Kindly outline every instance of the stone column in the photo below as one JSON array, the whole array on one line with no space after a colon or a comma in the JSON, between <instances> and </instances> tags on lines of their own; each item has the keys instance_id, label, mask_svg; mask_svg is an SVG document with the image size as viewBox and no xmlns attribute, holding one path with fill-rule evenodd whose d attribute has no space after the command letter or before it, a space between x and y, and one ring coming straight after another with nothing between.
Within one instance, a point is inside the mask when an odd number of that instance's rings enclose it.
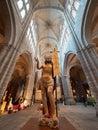
<instances>
[{"instance_id":1,"label":"stone column","mask_svg":"<svg viewBox=\"0 0 98 130\"><path fill-rule=\"evenodd\" d=\"M30 105L32 100L33 89L34 83L34 76L33 78L31 74L28 74L26 78L26 83L24 95L27 105Z\"/></svg>"},{"instance_id":2,"label":"stone column","mask_svg":"<svg viewBox=\"0 0 98 130\"><path fill-rule=\"evenodd\" d=\"M5 54L4 56L6 56L2 58L4 59L2 63L1 62L0 71L1 74L0 77L0 87L1 85L3 80L7 72L8 70L9 72L9 68L10 66L13 62L13 59L15 62L15 58L17 55L18 51L12 46L11 46L7 48L5 52L4 50ZM11 65L11 67L12 67L12 66ZM2 79L2 80L1 81L1 79Z\"/></svg>"},{"instance_id":3,"label":"stone column","mask_svg":"<svg viewBox=\"0 0 98 130\"><path fill-rule=\"evenodd\" d=\"M70 104L71 105L75 104L75 101L74 101L71 87L70 81L68 76L66 75L64 76L62 76L62 82L63 90L65 98L65 104Z\"/></svg>"},{"instance_id":4,"label":"stone column","mask_svg":"<svg viewBox=\"0 0 98 130\"><path fill-rule=\"evenodd\" d=\"M1 65L0 68L0 75L1 73L0 78L0 100L2 98L3 94L6 89L8 82L14 69L14 68L16 61L16 60L18 53L15 49L16 48L11 47L9 50L8 48L9 52L10 53L6 52L4 53L8 53L8 54L5 58L5 59Z\"/></svg>"}]
</instances>

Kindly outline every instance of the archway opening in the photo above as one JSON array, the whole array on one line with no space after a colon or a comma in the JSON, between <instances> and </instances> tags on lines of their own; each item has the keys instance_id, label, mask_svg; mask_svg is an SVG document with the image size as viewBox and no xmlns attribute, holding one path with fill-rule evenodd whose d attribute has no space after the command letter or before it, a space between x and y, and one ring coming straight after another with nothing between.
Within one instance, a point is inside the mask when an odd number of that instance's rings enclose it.
<instances>
[{"instance_id":1,"label":"archway opening","mask_svg":"<svg viewBox=\"0 0 98 130\"><path fill-rule=\"evenodd\" d=\"M28 81L27 80L27 75L29 74L31 66L30 68L30 65L29 58L27 54L25 53L21 55L20 55L17 60L15 66L11 77L5 92L6 94L6 103L7 101L6 107L6 109L9 104L10 99L12 99L12 104L15 105L19 104L20 101L21 103L20 99L21 101L22 99L22 103L25 99L25 96L26 90L28 86L26 85Z\"/></svg>"},{"instance_id":2,"label":"archway opening","mask_svg":"<svg viewBox=\"0 0 98 130\"><path fill-rule=\"evenodd\" d=\"M90 91L88 83L86 81L84 73L81 67L82 66L75 65L77 66L72 67L70 70L70 80L72 89L73 97L76 102L83 102L83 97L84 99L85 97L86 101L90 93Z\"/></svg>"},{"instance_id":3,"label":"archway opening","mask_svg":"<svg viewBox=\"0 0 98 130\"><path fill-rule=\"evenodd\" d=\"M90 90L90 88L88 84L86 79L85 74L82 68L79 60L76 55L72 54L71 53L68 57L67 66L67 73L68 73L70 78L69 78L71 86L71 88L74 100L77 102L84 102L84 98L86 101L92 94Z\"/></svg>"}]
</instances>

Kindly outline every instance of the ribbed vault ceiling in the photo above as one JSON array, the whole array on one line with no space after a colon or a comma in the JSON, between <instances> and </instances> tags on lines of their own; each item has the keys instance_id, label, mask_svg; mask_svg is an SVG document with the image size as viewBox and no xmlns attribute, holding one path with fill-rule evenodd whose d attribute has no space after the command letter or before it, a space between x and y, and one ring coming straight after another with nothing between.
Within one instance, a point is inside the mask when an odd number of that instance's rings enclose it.
<instances>
[{"instance_id":1,"label":"ribbed vault ceiling","mask_svg":"<svg viewBox=\"0 0 98 130\"><path fill-rule=\"evenodd\" d=\"M41 49L39 49L41 57L42 57L51 51L55 50L54 49L54 48L58 49L60 42L59 44L60 37L59 37L62 32L62 27L64 23L64 0L39 0L35 2L33 17L34 22L36 27L37 36L36 36L38 41L39 47Z\"/></svg>"}]
</instances>

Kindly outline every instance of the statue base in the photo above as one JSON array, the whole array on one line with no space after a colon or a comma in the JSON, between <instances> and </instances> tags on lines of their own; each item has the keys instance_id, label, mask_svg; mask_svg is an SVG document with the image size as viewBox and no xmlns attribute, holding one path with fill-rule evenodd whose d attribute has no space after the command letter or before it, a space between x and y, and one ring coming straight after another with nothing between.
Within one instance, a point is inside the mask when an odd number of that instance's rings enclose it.
<instances>
[{"instance_id":1,"label":"statue base","mask_svg":"<svg viewBox=\"0 0 98 130\"><path fill-rule=\"evenodd\" d=\"M59 120L58 119L54 120L51 118L40 118L39 121L39 125L42 126L47 126L51 128L59 128Z\"/></svg>"}]
</instances>

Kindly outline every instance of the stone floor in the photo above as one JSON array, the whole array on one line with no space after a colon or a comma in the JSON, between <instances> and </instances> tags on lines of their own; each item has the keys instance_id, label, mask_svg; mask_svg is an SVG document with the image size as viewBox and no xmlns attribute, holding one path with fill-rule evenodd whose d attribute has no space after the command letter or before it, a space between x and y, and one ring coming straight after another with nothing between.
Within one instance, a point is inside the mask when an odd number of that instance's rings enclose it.
<instances>
[{"instance_id":1,"label":"stone floor","mask_svg":"<svg viewBox=\"0 0 98 130\"><path fill-rule=\"evenodd\" d=\"M95 108L91 106L87 106L86 108L83 104L72 105L68 105L58 104L58 116L61 117L65 117L76 129L77 130L98 130L98 118L96 117ZM41 111L38 111L39 104L35 104L30 107L25 109L26 110L19 111L15 113L9 114L5 113L2 115L0 115L0 130L20 130L28 121L29 120L32 118L38 118L42 116L42 115ZM67 128L66 130L68 130Z\"/></svg>"}]
</instances>

